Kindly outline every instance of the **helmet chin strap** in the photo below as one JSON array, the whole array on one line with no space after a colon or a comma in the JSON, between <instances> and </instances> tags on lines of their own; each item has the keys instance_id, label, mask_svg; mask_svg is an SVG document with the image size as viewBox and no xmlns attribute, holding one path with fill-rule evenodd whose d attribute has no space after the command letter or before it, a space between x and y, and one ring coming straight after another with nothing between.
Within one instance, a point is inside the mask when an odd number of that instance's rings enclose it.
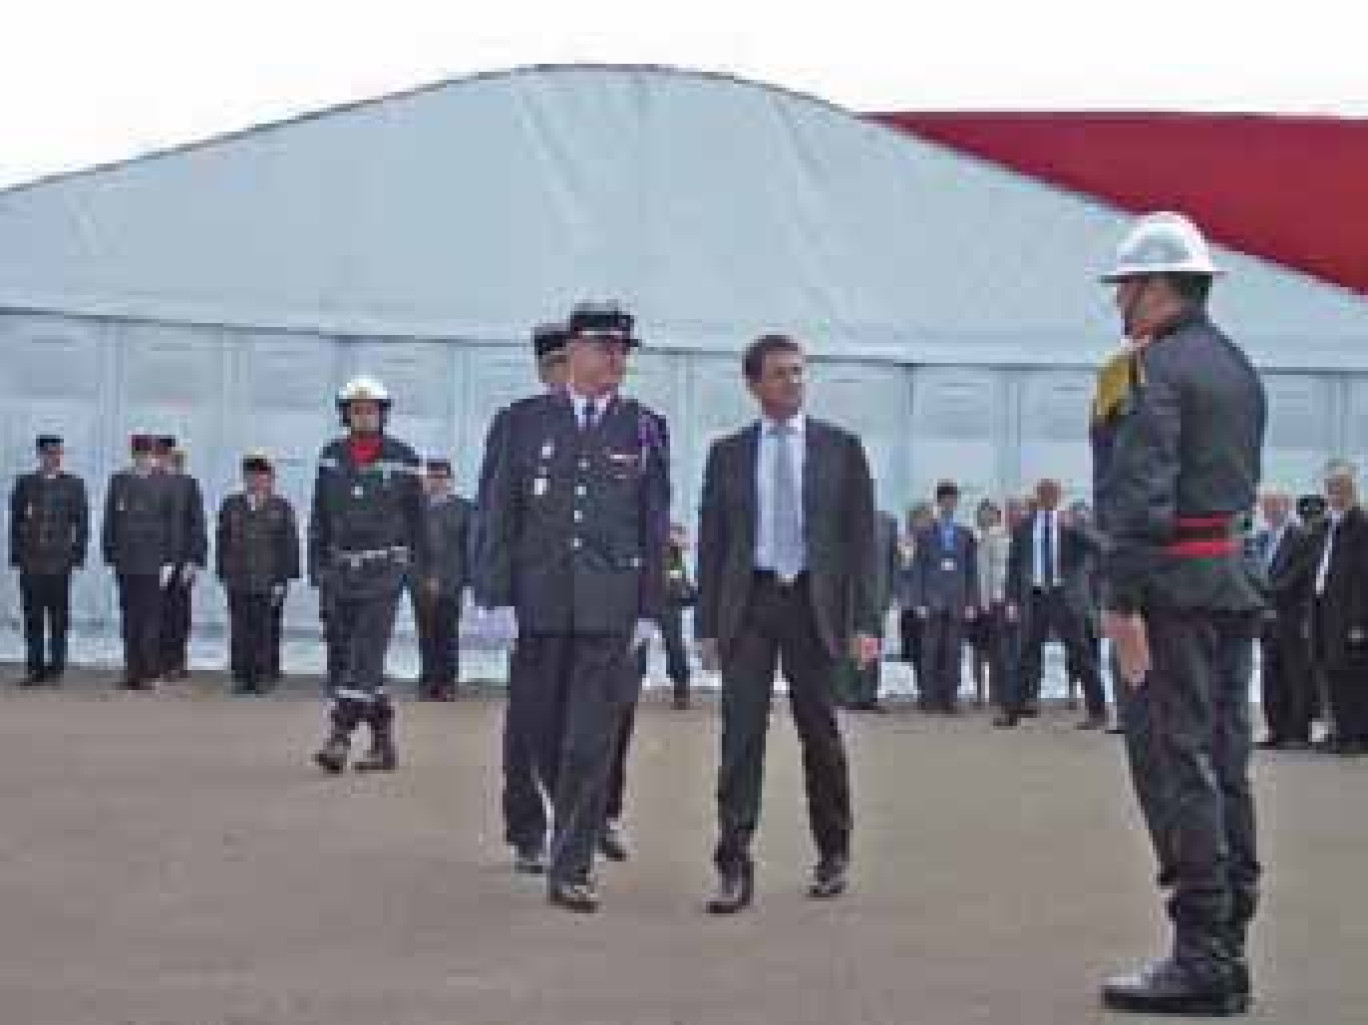
<instances>
[{"instance_id":1,"label":"helmet chin strap","mask_svg":"<svg viewBox=\"0 0 1368 1025\"><path fill-rule=\"evenodd\" d=\"M1140 307L1151 284L1151 279L1147 276L1139 279L1139 285L1132 293L1130 298L1125 304L1122 310L1124 336L1132 341L1142 341L1138 334L1141 327L1140 320Z\"/></svg>"}]
</instances>

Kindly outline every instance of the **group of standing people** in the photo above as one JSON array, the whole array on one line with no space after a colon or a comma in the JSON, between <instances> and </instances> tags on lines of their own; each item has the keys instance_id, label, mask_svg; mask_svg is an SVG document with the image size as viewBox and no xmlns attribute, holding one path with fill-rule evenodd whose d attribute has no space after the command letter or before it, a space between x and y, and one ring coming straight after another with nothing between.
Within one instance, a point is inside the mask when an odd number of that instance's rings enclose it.
<instances>
[{"instance_id":1,"label":"group of standing people","mask_svg":"<svg viewBox=\"0 0 1368 1025\"><path fill-rule=\"evenodd\" d=\"M1165 957L1103 984L1102 1001L1116 1010L1221 1015L1245 1012L1253 996L1245 947L1261 876L1249 779L1251 646L1265 606L1260 578L1242 543L1243 519L1256 500L1267 411L1259 374L1205 310L1217 269L1197 228L1178 214L1143 217L1122 243L1109 273L1126 341L1100 373L1091 414L1101 626L1112 645L1132 781L1168 898L1173 943ZM631 315L615 307L579 306L564 326L536 336L538 356L561 352L562 380L502 410L488 436L474 521L473 576L477 604L506 620L513 640L505 754L505 811L519 785L541 810L533 829L509 816L509 841L546 880L551 904L582 913L599 909L596 856L612 856L612 790L640 683L643 645L670 617L669 441L665 418L620 390L637 339ZM751 907L767 732L776 673L787 677L817 858L807 889L812 899L835 899L849 886L854 805L833 680L844 660L864 670L880 656L879 533L868 462L859 437L806 413L805 353L792 337L769 333L745 349L741 375L758 408L753 423L712 443L704 471L698 535L695 634L704 666L721 670L721 745L717 779L716 888L705 903L710 914L734 914ZM356 769L394 769L397 759L382 666L404 582L432 580L436 548L426 526L423 468L413 449L385 432L391 398L375 380L359 378L337 396L345 433L320 454L308 530L308 574L326 609L330 688L329 733L315 760L330 773L346 768L353 730L367 723L372 745ZM939 514L913 537L909 610L918 624L923 694L929 708L953 709L964 626L998 604L1023 639L1017 673L1002 673L1003 723L1012 726L1036 696L1040 640L1057 633L1069 645L1088 700L1090 726L1103 714L1096 659L1067 599L1067 577L1092 540L1058 514L1058 488L1038 488L1036 509L1008 532L1002 586L981 587L976 539L954 521L955 489L938 489ZM1364 698L1350 674L1368 640L1362 581L1368 532L1339 475L1330 493L1331 515L1315 536L1308 641L1324 668L1343 741L1357 743ZM118 569L136 674L148 672L153 632L139 614L197 562L167 482L157 481L139 443L132 470L111 482L104 555ZM84 553L83 530L71 526L44 542L74 565ZM67 484L51 505L72 504ZM1002 541L988 555L1001 568Z\"/></svg>"},{"instance_id":2,"label":"group of standing people","mask_svg":"<svg viewBox=\"0 0 1368 1025\"><path fill-rule=\"evenodd\" d=\"M116 577L126 669L121 684L128 689L147 689L157 678L182 679L187 673L192 587L208 556L203 502L197 481L185 471L185 455L173 438L139 434L130 439L131 465L112 476L107 489L100 541L102 557ZM25 686L58 683L66 670L72 573L85 568L89 545L89 502L84 481L63 468L64 446L62 437L46 433L36 438L37 469L17 478L10 499L10 562L19 570L26 648Z\"/></svg>"},{"instance_id":3,"label":"group of standing people","mask_svg":"<svg viewBox=\"0 0 1368 1025\"><path fill-rule=\"evenodd\" d=\"M1107 705L1101 670L1100 598L1097 583L1103 543L1085 502L1062 508L1063 490L1058 481L1041 480L1030 499L1008 501L1005 511L989 498L978 504L973 528L957 521L960 492L953 480L938 484L934 503L915 506L909 513L906 533L896 542L880 541L880 551L893 542L902 659L912 665L918 689L917 706L924 712L952 714L959 711L965 650L970 652L977 702L990 701L1001 710L995 724L1008 729L1040 711L1044 645L1054 638L1064 646L1069 681L1081 684L1086 710L1081 729L1107 727Z\"/></svg>"}]
</instances>

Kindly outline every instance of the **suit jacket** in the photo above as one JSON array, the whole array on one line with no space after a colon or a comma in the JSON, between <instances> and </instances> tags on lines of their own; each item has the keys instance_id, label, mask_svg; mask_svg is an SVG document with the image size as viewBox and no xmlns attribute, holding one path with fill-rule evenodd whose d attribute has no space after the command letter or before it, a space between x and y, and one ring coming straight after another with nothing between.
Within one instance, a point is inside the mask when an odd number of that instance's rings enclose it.
<instances>
[{"instance_id":1,"label":"suit jacket","mask_svg":"<svg viewBox=\"0 0 1368 1025\"><path fill-rule=\"evenodd\" d=\"M470 577L471 525L474 518L474 505L466 499L457 495L450 495L444 501L434 504L429 498L425 507L428 561L425 580L436 579L438 594L448 597L458 597L468 585Z\"/></svg>"},{"instance_id":2,"label":"suit jacket","mask_svg":"<svg viewBox=\"0 0 1368 1025\"><path fill-rule=\"evenodd\" d=\"M1058 585L1064 589L1066 606L1076 615L1092 617L1097 609L1098 601L1094 579L1100 554L1099 545L1094 536L1074 526L1061 524L1059 528L1059 551L1056 556L1060 574ZM1017 526L1013 533L1008 562L1007 599L1024 610L1029 609L1029 601L1034 582L1036 551L1036 516L1031 516Z\"/></svg>"},{"instance_id":3,"label":"suit jacket","mask_svg":"<svg viewBox=\"0 0 1368 1025\"><path fill-rule=\"evenodd\" d=\"M208 552L207 525L203 497L199 483L193 476L173 471L164 475L172 495L173 508L178 527L175 533L177 548L171 560L177 566L192 564L202 568L206 565Z\"/></svg>"},{"instance_id":4,"label":"suit jacket","mask_svg":"<svg viewBox=\"0 0 1368 1025\"><path fill-rule=\"evenodd\" d=\"M1336 533L1324 592L1314 605L1320 620L1316 633L1325 643L1321 655L1325 667L1333 669L1368 663L1368 518L1360 508L1355 507L1344 514ZM1312 533L1308 547L1312 593L1330 527L1328 522ZM1358 642L1351 637L1356 633L1363 637Z\"/></svg>"},{"instance_id":5,"label":"suit jacket","mask_svg":"<svg viewBox=\"0 0 1368 1025\"><path fill-rule=\"evenodd\" d=\"M873 486L864 449L858 438L833 424L807 417L804 433L806 449L803 463L802 496L809 591L821 639L834 659L845 655L851 630L877 637L881 632L881 619L875 594L876 570ZM713 442L706 463L700 509L697 560L699 596L694 632L699 639L715 639L723 653L739 635L754 582L759 501L757 483L760 423Z\"/></svg>"},{"instance_id":6,"label":"suit jacket","mask_svg":"<svg viewBox=\"0 0 1368 1025\"><path fill-rule=\"evenodd\" d=\"M877 609L882 617L894 604L897 582L901 567L901 555L899 545L899 529L897 519L887 512L875 512L875 585L874 590Z\"/></svg>"},{"instance_id":7,"label":"suit jacket","mask_svg":"<svg viewBox=\"0 0 1368 1025\"><path fill-rule=\"evenodd\" d=\"M487 607L514 607L520 632L551 634L631 634L637 620L658 619L665 609L665 564L669 521L669 455L664 419L632 398L614 397L591 430L581 431L571 399L563 390L531 397L510 406L490 436L497 449L488 453L480 499L481 553L479 596Z\"/></svg>"},{"instance_id":8,"label":"suit jacket","mask_svg":"<svg viewBox=\"0 0 1368 1025\"><path fill-rule=\"evenodd\" d=\"M62 472L50 480L37 471L19 476L11 496L10 549L10 564L25 573L62 575L85 563L88 545L88 503L84 485L80 477Z\"/></svg>"},{"instance_id":9,"label":"suit jacket","mask_svg":"<svg viewBox=\"0 0 1368 1025\"><path fill-rule=\"evenodd\" d=\"M288 500L278 495L270 495L256 510L252 509L247 494L240 492L224 498L218 515L215 547L216 575L228 591L263 595L277 585L300 578L300 541L294 509Z\"/></svg>"},{"instance_id":10,"label":"suit jacket","mask_svg":"<svg viewBox=\"0 0 1368 1025\"><path fill-rule=\"evenodd\" d=\"M919 534L916 540L911 579L913 608L927 608L934 613L949 612L962 619L969 607L977 608L980 604L976 538L971 530L960 524L954 524L952 543L947 549L943 543L940 524L936 523Z\"/></svg>"},{"instance_id":11,"label":"suit jacket","mask_svg":"<svg viewBox=\"0 0 1368 1025\"><path fill-rule=\"evenodd\" d=\"M102 552L105 562L122 575L157 575L163 566L170 565L182 547L180 537L182 522L177 516L174 495L165 475L158 473L144 475L128 470L114 473L108 487L102 527Z\"/></svg>"}]
</instances>

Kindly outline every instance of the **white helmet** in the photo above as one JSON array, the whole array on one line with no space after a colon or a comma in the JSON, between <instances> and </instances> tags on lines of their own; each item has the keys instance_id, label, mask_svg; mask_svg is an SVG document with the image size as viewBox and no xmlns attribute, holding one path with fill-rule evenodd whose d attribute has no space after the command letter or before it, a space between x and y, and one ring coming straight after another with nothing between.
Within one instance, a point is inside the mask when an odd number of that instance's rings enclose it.
<instances>
[{"instance_id":1,"label":"white helmet","mask_svg":"<svg viewBox=\"0 0 1368 1025\"><path fill-rule=\"evenodd\" d=\"M1207 243L1195 225L1184 214L1161 212L1142 216L1118 246L1113 268L1101 278L1105 283L1116 283L1134 277L1165 273L1215 276L1224 272L1213 263Z\"/></svg>"},{"instance_id":2,"label":"white helmet","mask_svg":"<svg viewBox=\"0 0 1368 1025\"><path fill-rule=\"evenodd\" d=\"M369 375L359 375L346 382L337 394L337 404L341 407L355 401L374 401L386 408L390 403L390 396L383 384Z\"/></svg>"}]
</instances>

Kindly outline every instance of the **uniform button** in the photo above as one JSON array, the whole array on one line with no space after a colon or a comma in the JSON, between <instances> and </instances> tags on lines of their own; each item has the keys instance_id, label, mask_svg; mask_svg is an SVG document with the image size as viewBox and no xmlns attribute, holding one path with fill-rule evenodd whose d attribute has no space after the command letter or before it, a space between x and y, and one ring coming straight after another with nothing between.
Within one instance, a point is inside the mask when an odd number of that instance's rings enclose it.
<instances>
[{"instance_id":1,"label":"uniform button","mask_svg":"<svg viewBox=\"0 0 1368 1025\"><path fill-rule=\"evenodd\" d=\"M583 521L583 514L581 510L577 509L573 512L574 521L578 523Z\"/></svg>"},{"instance_id":2,"label":"uniform button","mask_svg":"<svg viewBox=\"0 0 1368 1025\"><path fill-rule=\"evenodd\" d=\"M587 489L585 485L581 484L576 487L575 492L578 497L585 497L587 493Z\"/></svg>"},{"instance_id":3,"label":"uniform button","mask_svg":"<svg viewBox=\"0 0 1368 1025\"><path fill-rule=\"evenodd\" d=\"M578 465L581 470L588 470L590 466L589 459L581 459Z\"/></svg>"},{"instance_id":4,"label":"uniform button","mask_svg":"<svg viewBox=\"0 0 1368 1025\"><path fill-rule=\"evenodd\" d=\"M571 542L572 548L576 549L580 549L582 546L582 540L578 537L574 537Z\"/></svg>"}]
</instances>

